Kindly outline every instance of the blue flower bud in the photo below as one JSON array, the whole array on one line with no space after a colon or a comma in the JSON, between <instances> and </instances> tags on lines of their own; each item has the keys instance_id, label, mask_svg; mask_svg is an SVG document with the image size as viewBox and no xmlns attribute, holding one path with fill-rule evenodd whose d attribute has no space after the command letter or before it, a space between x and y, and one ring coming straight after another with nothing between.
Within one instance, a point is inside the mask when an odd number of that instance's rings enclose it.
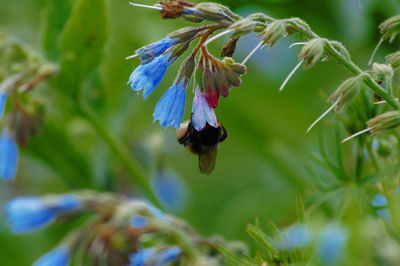
<instances>
[{"instance_id":1,"label":"blue flower bud","mask_svg":"<svg viewBox=\"0 0 400 266\"><path fill-rule=\"evenodd\" d=\"M128 82L131 86L132 90L137 91L143 90L143 96L145 100L149 94L159 85L165 74L168 67L175 60L169 60L171 53L167 53L155 58L155 59L150 62L146 64L142 64L135 69L131 75Z\"/></svg>"},{"instance_id":2,"label":"blue flower bud","mask_svg":"<svg viewBox=\"0 0 400 266\"><path fill-rule=\"evenodd\" d=\"M18 161L18 149L14 138L14 134L12 134L8 129L4 130L1 138L0 139L0 179L7 180L14 179L16 174Z\"/></svg>"},{"instance_id":3,"label":"blue flower bud","mask_svg":"<svg viewBox=\"0 0 400 266\"><path fill-rule=\"evenodd\" d=\"M157 173L152 180L152 187L156 195L164 206L165 206L167 210L176 211L181 210L184 206L186 202L187 194L187 188L185 183L175 174L171 172L166 171L162 171Z\"/></svg>"},{"instance_id":4,"label":"blue flower bud","mask_svg":"<svg viewBox=\"0 0 400 266\"><path fill-rule=\"evenodd\" d=\"M309 244L312 238L312 232L303 224L297 224L288 228L286 232L283 233L282 238L281 245L280 245L282 249L291 250L293 250L297 248L302 248L308 244Z\"/></svg>"},{"instance_id":5,"label":"blue flower bud","mask_svg":"<svg viewBox=\"0 0 400 266\"><path fill-rule=\"evenodd\" d=\"M388 202L387 201L386 197L384 195L380 194L376 194L373 199L372 201L372 205L375 207L382 207L386 206Z\"/></svg>"},{"instance_id":6,"label":"blue flower bud","mask_svg":"<svg viewBox=\"0 0 400 266\"><path fill-rule=\"evenodd\" d=\"M322 265L339 265L343 257L343 254L345 250L345 244L346 246L348 236L346 231L341 227L337 225L329 225L324 228L321 234L319 242L319 252L320 258Z\"/></svg>"},{"instance_id":7,"label":"blue flower bud","mask_svg":"<svg viewBox=\"0 0 400 266\"><path fill-rule=\"evenodd\" d=\"M165 128L169 126L175 128L179 127L183 117L184 113L186 93L185 93L188 83L185 84L185 79L183 79L178 83L176 83L176 79L173 84L166 92L159 101L156 106L153 115L154 119L153 122L159 120L161 126Z\"/></svg>"},{"instance_id":8,"label":"blue flower bud","mask_svg":"<svg viewBox=\"0 0 400 266\"><path fill-rule=\"evenodd\" d=\"M196 84L194 100L193 99L192 114L192 122L194 126L197 131L200 131L205 127L206 123L216 128L218 127L218 124L214 109L210 107L207 101L206 97L205 92L201 92L198 85Z\"/></svg>"},{"instance_id":9,"label":"blue flower bud","mask_svg":"<svg viewBox=\"0 0 400 266\"><path fill-rule=\"evenodd\" d=\"M70 257L68 248L65 246L60 246L55 249L47 253L37 260L33 265L34 266L56 266L54 265L61 266L67 266L69 263Z\"/></svg>"},{"instance_id":10,"label":"blue flower bud","mask_svg":"<svg viewBox=\"0 0 400 266\"><path fill-rule=\"evenodd\" d=\"M136 228L143 228L148 226L148 222L146 217L139 215L134 215L131 219L131 227Z\"/></svg>"},{"instance_id":11,"label":"blue flower bud","mask_svg":"<svg viewBox=\"0 0 400 266\"><path fill-rule=\"evenodd\" d=\"M46 226L54 220L59 215L69 211L77 209L82 204L77 196L70 194L65 194L67 195L42 197L18 197L11 200L5 204L5 209L7 213L7 221L9 225L14 233L26 233L40 229Z\"/></svg>"},{"instance_id":12,"label":"blue flower bud","mask_svg":"<svg viewBox=\"0 0 400 266\"><path fill-rule=\"evenodd\" d=\"M156 248L152 248L142 249L135 253L130 256L130 262L129 266L135 266L158 265L164 265L172 261L178 257L181 252L182 252L180 248L176 247L172 247L162 250L157 250Z\"/></svg>"},{"instance_id":13,"label":"blue flower bud","mask_svg":"<svg viewBox=\"0 0 400 266\"><path fill-rule=\"evenodd\" d=\"M135 51L135 53L141 55L140 62L141 60L142 64L146 64L150 62L155 58L161 55L168 49L174 45L180 39L176 38L166 38L147 45Z\"/></svg>"},{"instance_id":14,"label":"blue flower bud","mask_svg":"<svg viewBox=\"0 0 400 266\"><path fill-rule=\"evenodd\" d=\"M4 112L6 100L7 98L7 94L3 92L0 92L0 119L2 119Z\"/></svg>"},{"instance_id":15,"label":"blue flower bud","mask_svg":"<svg viewBox=\"0 0 400 266\"><path fill-rule=\"evenodd\" d=\"M142 249L135 253L130 256L130 262L129 266L141 266L150 265L146 262L149 260L155 255L156 251L156 249L154 248L149 248L145 249Z\"/></svg>"}]
</instances>

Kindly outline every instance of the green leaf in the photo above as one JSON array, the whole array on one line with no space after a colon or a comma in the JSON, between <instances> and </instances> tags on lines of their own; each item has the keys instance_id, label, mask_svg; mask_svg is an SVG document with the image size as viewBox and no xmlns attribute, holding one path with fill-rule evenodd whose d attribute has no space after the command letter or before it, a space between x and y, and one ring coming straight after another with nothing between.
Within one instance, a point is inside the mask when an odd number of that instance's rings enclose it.
<instances>
[{"instance_id":1,"label":"green leaf","mask_svg":"<svg viewBox=\"0 0 400 266\"><path fill-rule=\"evenodd\" d=\"M60 35L66 24L70 14L72 6L70 1L46 0L46 4L43 9L41 13L41 43L46 54L48 58L52 60L56 60L60 53L59 48L56 44L58 43Z\"/></svg>"},{"instance_id":2,"label":"green leaf","mask_svg":"<svg viewBox=\"0 0 400 266\"><path fill-rule=\"evenodd\" d=\"M256 226L249 224L248 224L245 229L254 240L266 250L267 250L273 254L274 252L273 244L271 239L258 228Z\"/></svg>"},{"instance_id":3,"label":"green leaf","mask_svg":"<svg viewBox=\"0 0 400 266\"><path fill-rule=\"evenodd\" d=\"M235 266L242 265L250 265L243 260L238 257L234 254L228 250L221 246L216 247L221 254L224 259L229 263Z\"/></svg>"},{"instance_id":4,"label":"green leaf","mask_svg":"<svg viewBox=\"0 0 400 266\"><path fill-rule=\"evenodd\" d=\"M61 82L66 90L75 93L80 86L87 75L98 66L102 57L102 51L107 39L107 17L105 0L76 0L72 13L60 38L60 50L64 56L61 59L61 69L60 76Z\"/></svg>"},{"instance_id":5,"label":"green leaf","mask_svg":"<svg viewBox=\"0 0 400 266\"><path fill-rule=\"evenodd\" d=\"M306 221L306 219L304 205L303 201L300 195L297 196L296 205L298 219L300 223L305 223Z\"/></svg>"}]
</instances>

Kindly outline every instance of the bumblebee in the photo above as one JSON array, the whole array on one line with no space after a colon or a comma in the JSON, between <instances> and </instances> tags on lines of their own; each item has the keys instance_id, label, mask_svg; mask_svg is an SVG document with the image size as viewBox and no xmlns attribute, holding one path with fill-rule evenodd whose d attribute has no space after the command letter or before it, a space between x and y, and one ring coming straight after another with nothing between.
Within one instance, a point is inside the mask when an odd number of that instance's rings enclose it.
<instances>
[{"instance_id":1,"label":"bumblebee","mask_svg":"<svg viewBox=\"0 0 400 266\"><path fill-rule=\"evenodd\" d=\"M227 138L228 134L222 123L218 122L218 128L214 128L208 124L200 131L196 130L191 122L182 123L177 131L178 142L186 147L189 152L199 157L198 161L200 170L204 174L211 174L216 164L216 158L218 145L222 142Z\"/></svg>"}]
</instances>

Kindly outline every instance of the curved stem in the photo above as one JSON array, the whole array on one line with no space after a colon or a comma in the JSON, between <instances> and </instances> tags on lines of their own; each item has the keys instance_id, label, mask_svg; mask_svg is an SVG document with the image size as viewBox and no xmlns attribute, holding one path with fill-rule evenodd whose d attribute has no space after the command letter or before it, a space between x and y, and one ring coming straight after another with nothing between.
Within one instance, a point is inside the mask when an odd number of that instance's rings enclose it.
<instances>
[{"instance_id":1,"label":"curved stem","mask_svg":"<svg viewBox=\"0 0 400 266\"><path fill-rule=\"evenodd\" d=\"M326 41L326 52L334 58L339 62L346 68L351 72L356 75L365 75L364 83L379 95L390 104L393 108L397 110L399 109L399 105L397 101L373 79L371 75L370 75L365 72L359 67L350 59L345 57L345 56L335 49L333 45L328 41ZM307 29L295 22L291 21L299 30L302 34L309 38L322 38L319 36L311 30Z\"/></svg>"},{"instance_id":2,"label":"curved stem","mask_svg":"<svg viewBox=\"0 0 400 266\"><path fill-rule=\"evenodd\" d=\"M109 129L91 108L87 104L84 100L82 96L78 96L78 103L80 110L87 120L93 127L120 160L121 162L132 177L153 203L159 208L163 209L158 199L152 190L150 185L142 168L138 162L133 158L130 152L123 143L122 144L119 140Z\"/></svg>"}]
</instances>

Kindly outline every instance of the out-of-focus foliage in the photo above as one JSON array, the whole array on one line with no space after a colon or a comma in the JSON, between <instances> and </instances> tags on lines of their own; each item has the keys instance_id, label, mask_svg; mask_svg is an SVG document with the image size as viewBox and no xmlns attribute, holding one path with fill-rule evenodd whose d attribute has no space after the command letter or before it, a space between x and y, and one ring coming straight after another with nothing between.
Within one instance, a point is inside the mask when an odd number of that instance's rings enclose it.
<instances>
[{"instance_id":1,"label":"out-of-focus foliage","mask_svg":"<svg viewBox=\"0 0 400 266\"><path fill-rule=\"evenodd\" d=\"M30 137L26 148L20 150L20 164L15 182L1 184L0 204L16 195L38 195L87 188L138 196L142 193L120 160L82 114L79 99L85 102L108 128L128 149L148 177L155 176L161 170L158 164L162 162L163 168L172 169L188 186L184 208L173 209L202 235L220 234L227 239L239 239L252 243L244 228L247 222L259 217L259 225L246 227L248 233L259 243L267 236L278 237L278 230L271 224L266 235L259 230L268 219L282 229L296 222L296 194L304 196L308 220L299 222L310 228L309 249L322 249L326 246L323 241L337 231L349 236L344 257L349 261L359 265L398 264L398 206L396 161L386 169L388 162L379 157L378 165L387 172L376 171L370 166L360 173L360 160L369 160L368 151L357 149L356 144L338 144L345 131L335 125L339 118L334 117L308 135L304 131L325 107L324 100L348 75L347 71L332 60L305 71L299 70L281 94L277 91L283 80L297 62L298 47L287 49L291 42L284 40L278 42L271 51L259 50L247 65L248 71L240 88L234 88L230 95L216 111L229 133L229 137L219 149L216 169L211 176L203 176L198 171L197 160L177 143L174 130L161 130L157 124L151 124L153 108L160 97L172 82L179 65L172 66L161 84L145 102L125 84L138 61L123 59L139 47L162 38L167 34L190 23L179 20L161 20L156 11L130 7L127 1L58 0L0 0L0 30L28 45L27 49L44 54L47 62L61 62L60 72L57 77L31 91L30 101L40 102L45 108L44 123L38 136ZM378 26L383 20L400 13L400 4L394 0L360 0L360 6L357 0L300 0L242 1L221 1L241 15L262 11L279 18L296 16L305 19L319 35L344 42L358 66L366 67L371 53L379 39ZM1 260L3 265L28 265L57 245L64 235L80 223L53 225L40 232L22 236L10 234L3 212L0 224ZM235 59L241 61L257 43L253 35L239 41ZM352 133L365 127L365 122L375 115L375 106L367 117L354 117L344 122L346 129ZM399 46L399 39L391 43L384 43L375 60L384 63L384 55L396 51ZM370 204L375 194L383 192L390 199L389 204L374 206ZM383 137L378 149L383 154L395 146L392 139ZM334 218L345 220L348 228L325 227ZM359 115L357 104L364 106L362 97L350 109L350 115ZM219 51L224 39L210 45L210 52ZM317 262L330 256L321 251L312 260ZM372 185L389 174L390 178L381 183L382 189ZM308 258L308 252L295 252L294 257ZM375 213L393 221L385 224ZM264 252L263 257L254 258L256 262L269 258ZM359 179L363 179L362 186L356 185ZM389 230L391 237L383 238Z\"/></svg>"}]
</instances>

